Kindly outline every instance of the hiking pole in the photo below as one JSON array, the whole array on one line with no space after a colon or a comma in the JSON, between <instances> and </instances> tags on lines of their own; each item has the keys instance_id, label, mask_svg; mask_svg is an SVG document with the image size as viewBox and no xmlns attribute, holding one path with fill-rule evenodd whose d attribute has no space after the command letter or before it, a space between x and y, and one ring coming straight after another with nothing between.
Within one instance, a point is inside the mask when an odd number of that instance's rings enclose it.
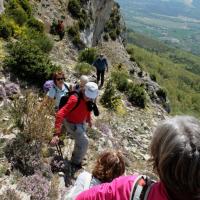
<instances>
[{"instance_id":1,"label":"hiking pole","mask_svg":"<svg viewBox=\"0 0 200 200\"><path fill-rule=\"evenodd\" d=\"M56 148L59 155L59 157L60 155L63 160L63 156L61 148L59 142L57 145L56 143Z\"/></svg>"}]
</instances>

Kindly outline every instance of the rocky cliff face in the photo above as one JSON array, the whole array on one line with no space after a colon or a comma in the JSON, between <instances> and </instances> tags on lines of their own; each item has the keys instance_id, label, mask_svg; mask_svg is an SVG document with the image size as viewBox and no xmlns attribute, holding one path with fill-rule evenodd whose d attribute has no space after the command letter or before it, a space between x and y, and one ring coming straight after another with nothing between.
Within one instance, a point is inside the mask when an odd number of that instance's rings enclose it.
<instances>
[{"instance_id":1,"label":"rocky cliff face","mask_svg":"<svg viewBox=\"0 0 200 200\"><path fill-rule=\"evenodd\" d=\"M93 15L94 20L94 24L93 27L94 27L92 43L93 46L97 44L104 30L106 22L109 20L111 12L112 12L112 8L114 5L114 1L112 0L91 0L91 7Z\"/></svg>"}]
</instances>

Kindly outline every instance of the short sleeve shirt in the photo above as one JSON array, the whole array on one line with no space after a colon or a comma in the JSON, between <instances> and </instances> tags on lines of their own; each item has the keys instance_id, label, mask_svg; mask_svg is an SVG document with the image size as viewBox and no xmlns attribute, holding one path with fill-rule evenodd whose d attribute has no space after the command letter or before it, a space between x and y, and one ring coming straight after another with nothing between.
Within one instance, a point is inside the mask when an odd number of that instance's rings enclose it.
<instances>
[{"instance_id":1,"label":"short sleeve shirt","mask_svg":"<svg viewBox=\"0 0 200 200\"><path fill-rule=\"evenodd\" d=\"M68 85L66 82L64 85L63 83L62 89L60 89L55 85L52 87L50 89L47 94L48 97L55 99L56 103L56 107L58 107L60 102L61 97L66 95L67 91L68 93L69 91L66 86L67 85Z\"/></svg>"}]
</instances>

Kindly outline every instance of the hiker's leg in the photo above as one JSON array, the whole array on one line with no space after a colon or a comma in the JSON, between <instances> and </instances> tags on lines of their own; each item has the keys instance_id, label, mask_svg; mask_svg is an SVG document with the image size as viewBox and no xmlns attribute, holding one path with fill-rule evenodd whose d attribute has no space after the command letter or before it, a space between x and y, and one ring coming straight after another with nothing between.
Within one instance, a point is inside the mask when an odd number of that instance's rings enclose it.
<instances>
[{"instance_id":1,"label":"hiker's leg","mask_svg":"<svg viewBox=\"0 0 200 200\"><path fill-rule=\"evenodd\" d=\"M63 122L64 128L65 126L65 131L66 135L70 135L70 137L73 137L74 133L76 129L76 128L75 124L70 123L65 120Z\"/></svg>"},{"instance_id":2,"label":"hiker's leg","mask_svg":"<svg viewBox=\"0 0 200 200\"><path fill-rule=\"evenodd\" d=\"M102 71L101 72L101 86L103 86L104 82L104 78L105 70L104 70Z\"/></svg>"},{"instance_id":3,"label":"hiker's leg","mask_svg":"<svg viewBox=\"0 0 200 200\"><path fill-rule=\"evenodd\" d=\"M75 140L74 149L72 155L71 161L76 164L80 164L82 161L87 151L88 147L88 137L87 137L84 124L79 124L77 125L76 126L76 130L73 135L73 136Z\"/></svg>"},{"instance_id":4,"label":"hiker's leg","mask_svg":"<svg viewBox=\"0 0 200 200\"><path fill-rule=\"evenodd\" d=\"M100 73L101 73L98 69L97 72L97 86L100 80Z\"/></svg>"}]
</instances>

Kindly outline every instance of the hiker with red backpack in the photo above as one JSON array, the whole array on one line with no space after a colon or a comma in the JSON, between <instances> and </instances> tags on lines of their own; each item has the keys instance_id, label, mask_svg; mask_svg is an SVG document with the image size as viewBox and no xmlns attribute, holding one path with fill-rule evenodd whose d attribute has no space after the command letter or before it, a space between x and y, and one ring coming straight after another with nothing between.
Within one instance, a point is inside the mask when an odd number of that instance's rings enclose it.
<instances>
[{"instance_id":1,"label":"hiker with red backpack","mask_svg":"<svg viewBox=\"0 0 200 200\"><path fill-rule=\"evenodd\" d=\"M55 133L51 141L51 145L56 145L59 141L59 137L61 133L61 128L63 121L65 127L67 131L72 137L75 141L74 149L72 155L71 160L71 164L78 169L82 167L82 161L87 151L88 147L88 138L86 134L86 128L85 124L88 123L91 128L92 126L92 121L91 114L92 110L95 111L94 108L94 101L98 95L98 87L96 83L92 82L88 82L85 86L84 90L79 93L75 93L71 95L64 106L56 113L55 128ZM98 114L100 113L95 113Z\"/></svg>"},{"instance_id":2,"label":"hiker with red backpack","mask_svg":"<svg viewBox=\"0 0 200 200\"><path fill-rule=\"evenodd\" d=\"M162 124L158 126L153 136L151 143L151 159L155 173L157 174L160 180L157 182L152 181L148 178L144 176L133 175L131 176L123 176L115 179L110 183L101 184L81 193L75 200L196 200L200 199L200 121L193 117L185 116L177 116L163 122Z\"/></svg>"}]
</instances>

